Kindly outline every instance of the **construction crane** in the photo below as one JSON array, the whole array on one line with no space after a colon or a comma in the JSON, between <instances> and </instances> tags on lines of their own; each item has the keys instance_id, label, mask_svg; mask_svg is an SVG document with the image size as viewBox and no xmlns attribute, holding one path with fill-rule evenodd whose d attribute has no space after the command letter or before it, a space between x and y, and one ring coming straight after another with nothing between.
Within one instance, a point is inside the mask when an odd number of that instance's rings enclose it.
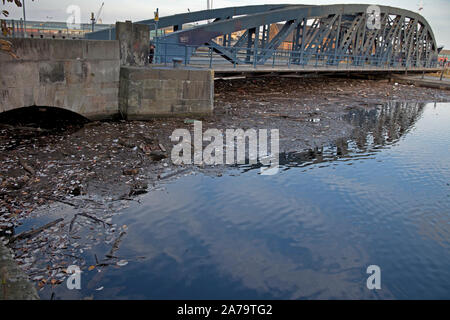
<instances>
[{"instance_id":1,"label":"construction crane","mask_svg":"<svg viewBox=\"0 0 450 320\"><path fill-rule=\"evenodd\" d=\"M93 11L91 14L92 32L94 32L94 30L95 24L99 21L104 5L104 1L101 5L101 6L96 16L95 17Z\"/></svg>"},{"instance_id":2,"label":"construction crane","mask_svg":"<svg viewBox=\"0 0 450 320\"><path fill-rule=\"evenodd\" d=\"M95 23L97 23L99 20L102 13L102 11L104 7L104 2L103 2L97 14L95 19Z\"/></svg>"}]
</instances>

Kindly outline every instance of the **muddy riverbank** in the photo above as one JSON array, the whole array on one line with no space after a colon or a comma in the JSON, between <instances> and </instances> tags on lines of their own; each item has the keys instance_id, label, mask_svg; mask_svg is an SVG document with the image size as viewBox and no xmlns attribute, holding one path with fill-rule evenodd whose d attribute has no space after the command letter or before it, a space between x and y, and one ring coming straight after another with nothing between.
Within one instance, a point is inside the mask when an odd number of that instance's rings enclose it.
<instances>
[{"instance_id":1,"label":"muddy riverbank","mask_svg":"<svg viewBox=\"0 0 450 320\"><path fill-rule=\"evenodd\" d=\"M127 263L115 255L115 249L128 231L126 226L117 226L110 223L114 212L130 201L139 200L139 195L150 192L162 182L197 171L220 176L224 169L173 165L170 160L170 153L174 143L169 140L174 129L184 128L193 131L192 119L159 119L146 122L128 122L124 121L81 123L73 124L64 130L44 129L37 124L21 123L0 125L0 235L2 243L14 249L16 262L40 290L61 284L67 276L67 265L76 264L88 270L107 266L120 267ZM202 119L204 129L280 129L280 150L283 154L313 149L353 135L355 124L348 121L348 115L363 110L371 110L391 101L413 102L450 101L449 91L420 88L381 81L372 81L330 78L297 79L277 78L215 81L215 111L213 116ZM91 248L94 243L103 243L110 248L103 257L95 256L95 263L89 263L78 256ZM31 221L37 216L48 216L48 223L58 222L38 232L24 235L32 227L36 228ZM64 220L56 222L62 215Z\"/></svg>"}]
</instances>

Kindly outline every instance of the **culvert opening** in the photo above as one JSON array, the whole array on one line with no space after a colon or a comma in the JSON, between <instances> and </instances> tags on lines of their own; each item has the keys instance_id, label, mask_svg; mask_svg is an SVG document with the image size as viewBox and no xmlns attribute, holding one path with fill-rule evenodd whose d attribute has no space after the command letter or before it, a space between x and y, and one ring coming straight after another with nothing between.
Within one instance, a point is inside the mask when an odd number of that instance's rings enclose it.
<instances>
[{"instance_id":1,"label":"culvert opening","mask_svg":"<svg viewBox=\"0 0 450 320\"><path fill-rule=\"evenodd\" d=\"M53 132L62 132L76 130L80 128L89 121L89 120L82 116L69 110L53 107L42 107L35 106L31 107L26 107L4 112L0 114L0 124L6 126L19 127L39 130Z\"/></svg>"},{"instance_id":2,"label":"culvert opening","mask_svg":"<svg viewBox=\"0 0 450 320\"><path fill-rule=\"evenodd\" d=\"M38 145L45 144L53 140L51 137L55 137L57 139L62 135L74 133L81 129L89 120L80 115L70 111L59 108L51 107L35 107L27 107L4 112L0 114L0 151L14 150L22 146L31 144Z\"/></svg>"}]
</instances>

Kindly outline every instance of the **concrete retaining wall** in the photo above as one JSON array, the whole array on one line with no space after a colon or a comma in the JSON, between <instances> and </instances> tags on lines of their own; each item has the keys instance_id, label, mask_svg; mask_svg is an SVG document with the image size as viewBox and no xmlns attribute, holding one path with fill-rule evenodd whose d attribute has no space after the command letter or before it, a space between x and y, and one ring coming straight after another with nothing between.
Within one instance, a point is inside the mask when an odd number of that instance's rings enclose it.
<instances>
[{"instance_id":1,"label":"concrete retaining wall","mask_svg":"<svg viewBox=\"0 0 450 320\"><path fill-rule=\"evenodd\" d=\"M213 112L214 89L214 71L205 69L175 69L163 67L145 67L147 47L147 33L144 28L134 27L130 30L130 24L118 24L119 28L125 30L119 34L134 34L130 41L65 40L45 39L11 39L19 59L15 59L4 53L0 53L0 113L18 108L36 106L57 107L72 111L92 120L105 119L121 114L124 118L146 120L155 117L209 115ZM121 66L121 47L123 63L135 66Z\"/></svg>"},{"instance_id":2,"label":"concrete retaining wall","mask_svg":"<svg viewBox=\"0 0 450 320\"><path fill-rule=\"evenodd\" d=\"M214 93L214 71L202 69L174 69L159 67L148 68L130 67L121 67L120 83L119 106L122 114L129 120L141 120L153 117L179 117L209 115L213 113Z\"/></svg>"},{"instance_id":3,"label":"concrete retaining wall","mask_svg":"<svg viewBox=\"0 0 450 320\"><path fill-rule=\"evenodd\" d=\"M1 67L0 78L0 112L23 107L36 106L60 107L77 113L91 119L104 119L118 114L118 98L120 67L120 50L118 41L65 40L45 39L11 39L19 59L17 60L0 52L0 63Z\"/></svg>"}]
</instances>

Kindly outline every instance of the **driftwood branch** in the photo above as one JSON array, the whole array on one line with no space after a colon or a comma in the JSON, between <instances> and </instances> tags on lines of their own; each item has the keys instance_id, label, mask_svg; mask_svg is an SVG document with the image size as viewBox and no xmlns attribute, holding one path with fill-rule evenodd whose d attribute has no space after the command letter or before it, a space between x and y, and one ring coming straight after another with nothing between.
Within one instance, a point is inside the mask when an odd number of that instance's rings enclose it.
<instances>
[{"instance_id":1,"label":"driftwood branch","mask_svg":"<svg viewBox=\"0 0 450 320\"><path fill-rule=\"evenodd\" d=\"M93 216L89 215L85 213L80 213L76 215L81 216L82 216L92 220L97 223L99 223L103 224L104 227L106 227L106 225L111 226L112 224L106 222Z\"/></svg>"},{"instance_id":2,"label":"driftwood branch","mask_svg":"<svg viewBox=\"0 0 450 320\"><path fill-rule=\"evenodd\" d=\"M114 256L114 253L118 250L123 237L127 234L126 233L125 231L122 231L118 237L114 242L112 247L108 255L106 256Z\"/></svg>"},{"instance_id":3,"label":"driftwood branch","mask_svg":"<svg viewBox=\"0 0 450 320\"><path fill-rule=\"evenodd\" d=\"M70 223L69 228L69 233L70 233L72 232L73 226L77 217L77 214L75 214Z\"/></svg>"},{"instance_id":4,"label":"driftwood branch","mask_svg":"<svg viewBox=\"0 0 450 320\"><path fill-rule=\"evenodd\" d=\"M82 216L89 219L93 220L94 222L103 224L104 227L106 227L106 225L111 226L113 225L110 223L108 223L102 220L92 216L85 213L78 213L76 214L75 214L70 223L69 228L69 233L72 232L73 227L76 219L77 219L78 216Z\"/></svg>"},{"instance_id":5,"label":"driftwood branch","mask_svg":"<svg viewBox=\"0 0 450 320\"><path fill-rule=\"evenodd\" d=\"M20 159L19 162L22 167L29 173L34 176L35 174L35 170L22 159Z\"/></svg>"},{"instance_id":6,"label":"driftwood branch","mask_svg":"<svg viewBox=\"0 0 450 320\"><path fill-rule=\"evenodd\" d=\"M64 200L54 197L42 197L45 199L51 201L53 201L68 205L74 207L78 206L76 205L75 204L68 201Z\"/></svg>"},{"instance_id":7,"label":"driftwood branch","mask_svg":"<svg viewBox=\"0 0 450 320\"><path fill-rule=\"evenodd\" d=\"M160 174L158 177L159 180L163 180L168 179L181 174L188 172L189 170L187 167L186 169L182 169L177 171L171 172L164 174Z\"/></svg>"},{"instance_id":8,"label":"driftwood branch","mask_svg":"<svg viewBox=\"0 0 450 320\"><path fill-rule=\"evenodd\" d=\"M10 243L12 243L18 240L28 239L33 237L45 230L50 228L63 221L65 219L61 218L54 221L36 229L31 230L29 231L23 232L11 238Z\"/></svg>"}]
</instances>

